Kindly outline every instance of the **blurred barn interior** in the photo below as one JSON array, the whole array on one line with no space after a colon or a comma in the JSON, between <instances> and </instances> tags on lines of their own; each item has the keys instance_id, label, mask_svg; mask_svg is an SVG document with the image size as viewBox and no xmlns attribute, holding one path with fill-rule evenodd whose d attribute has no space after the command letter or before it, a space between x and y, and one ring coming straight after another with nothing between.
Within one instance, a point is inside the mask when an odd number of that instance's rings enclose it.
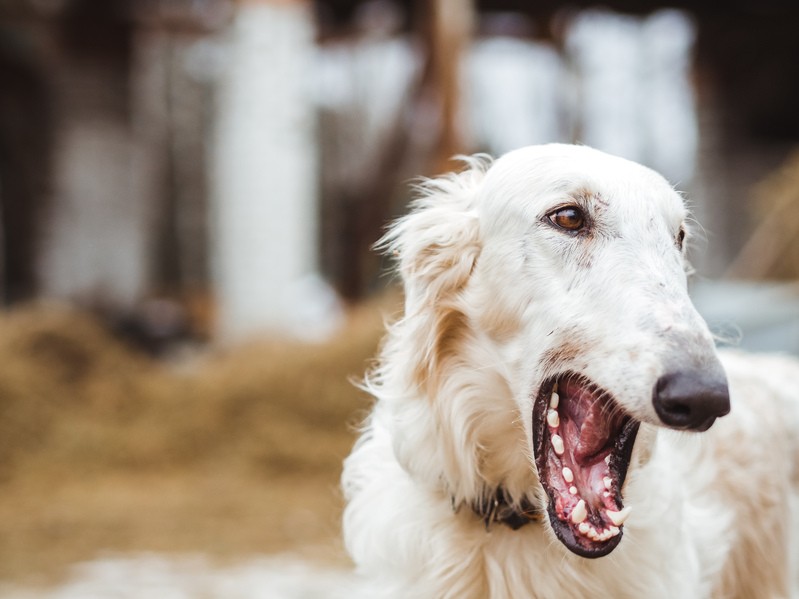
<instances>
[{"instance_id":1,"label":"blurred barn interior","mask_svg":"<svg viewBox=\"0 0 799 599\"><path fill-rule=\"evenodd\" d=\"M378 258L369 250L387 220L404 209L410 177L455 168L451 155L481 151L498 154L523 144L557 141L584 142L652 165L687 193L708 239L694 259L702 276L763 279L797 277L797 208L790 191L753 202L755 186L780 167L791 172L790 153L799 135L799 75L793 65L799 42L792 33L797 13L789 2L733 3L721 11L711 3L617 2L528 3L509 0L357 1L105 0L4 0L0 5L0 198L2 209L2 295L6 304L42 297L69 300L115 316L124 330L150 337L182 333L236 339L255 331L280 329L310 336L324 334L339 316L339 301L356 302L383 286Z\"/></svg>"}]
</instances>

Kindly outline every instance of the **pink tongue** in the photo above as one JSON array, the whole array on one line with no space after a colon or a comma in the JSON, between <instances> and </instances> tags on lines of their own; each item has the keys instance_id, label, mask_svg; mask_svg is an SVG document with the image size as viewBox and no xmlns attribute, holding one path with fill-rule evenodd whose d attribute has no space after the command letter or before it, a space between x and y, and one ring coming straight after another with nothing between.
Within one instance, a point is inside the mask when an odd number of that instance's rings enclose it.
<instances>
[{"instance_id":1,"label":"pink tongue","mask_svg":"<svg viewBox=\"0 0 799 599\"><path fill-rule=\"evenodd\" d=\"M575 459L581 462L596 455L601 450L606 446L611 432L609 419L605 417L601 414L602 408L600 401L595 401L590 406L588 413L583 422L580 432L579 439L574 452Z\"/></svg>"},{"instance_id":2,"label":"pink tongue","mask_svg":"<svg viewBox=\"0 0 799 599\"><path fill-rule=\"evenodd\" d=\"M571 399L566 405L566 415L576 426L577 430L576 441L573 454L576 461L583 462L593 457L604 448L611 434L612 426L612 419L602 412L608 409L607 403L596 397L587 389L582 387L574 381L566 381L563 391Z\"/></svg>"}]
</instances>

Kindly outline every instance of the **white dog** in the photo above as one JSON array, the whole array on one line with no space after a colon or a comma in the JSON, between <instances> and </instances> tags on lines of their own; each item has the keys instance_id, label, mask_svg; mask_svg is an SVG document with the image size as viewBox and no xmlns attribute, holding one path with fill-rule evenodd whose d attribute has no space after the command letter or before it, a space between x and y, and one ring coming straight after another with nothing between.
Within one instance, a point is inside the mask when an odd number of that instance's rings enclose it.
<instances>
[{"instance_id":1,"label":"white dog","mask_svg":"<svg viewBox=\"0 0 799 599\"><path fill-rule=\"evenodd\" d=\"M545 145L516 150L493 162L472 158L466 171L425 183L413 213L395 223L383 243L397 258L406 293L405 316L390 328L377 365L365 384L377 400L361 437L344 467L343 486L348 503L343 521L346 544L361 573L370 578L370 597L461 599L604 597L612 598L787 597L793 593L791 534L799 397L799 364L791 359L716 352L711 334L689 299L686 286L685 242L690 233L682 198L655 171L583 146Z\"/></svg>"}]
</instances>

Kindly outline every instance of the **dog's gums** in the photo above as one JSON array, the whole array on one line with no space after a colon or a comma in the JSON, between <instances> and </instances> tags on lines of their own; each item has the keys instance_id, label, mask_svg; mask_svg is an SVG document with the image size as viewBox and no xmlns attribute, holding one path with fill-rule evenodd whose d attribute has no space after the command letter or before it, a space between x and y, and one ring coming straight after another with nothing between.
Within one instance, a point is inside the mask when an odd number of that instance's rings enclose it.
<instances>
[{"instance_id":1,"label":"dog's gums","mask_svg":"<svg viewBox=\"0 0 799 599\"><path fill-rule=\"evenodd\" d=\"M617 546L622 536L623 525L632 508L624 507L621 493L639 423L620 411L610 395L575 373L566 373L549 379L540 389L533 411L533 428L535 459L540 479L549 499L548 513L554 533L568 549L580 556L594 558L606 555Z\"/></svg>"}]
</instances>

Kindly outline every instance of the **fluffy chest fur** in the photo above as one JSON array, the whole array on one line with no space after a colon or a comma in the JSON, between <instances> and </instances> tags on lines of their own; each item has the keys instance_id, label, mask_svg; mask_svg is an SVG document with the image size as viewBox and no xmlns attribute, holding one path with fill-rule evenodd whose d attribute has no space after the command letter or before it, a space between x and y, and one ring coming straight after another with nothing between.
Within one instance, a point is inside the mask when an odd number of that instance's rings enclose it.
<instances>
[{"instance_id":1,"label":"fluffy chest fur","mask_svg":"<svg viewBox=\"0 0 799 599\"><path fill-rule=\"evenodd\" d=\"M661 430L648 464L628 477L625 494L628 505L634 506L623 542L610 556L596 560L581 559L562 547L544 523L534 523L517 530L496 524L487 529L478 516L463 506L456 514L449 498L440 488L421 485L395 460L391 437L378 411L346 464L344 479L349 501L345 516L346 544L367 584L364 596L394 598L578 598L601 596L624 598L785 597L792 596L791 565L792 505L795 495L796 395L773 390L762 374L750 370L752 356L725 355L735 394L733 415L701 438ZM757 365L799 380L799 367L789 358L760 357ZM785 418L764 417L763 405L786 406ZM774 463L774 454L786 457Z\"/></svg>"}]
</instances>

